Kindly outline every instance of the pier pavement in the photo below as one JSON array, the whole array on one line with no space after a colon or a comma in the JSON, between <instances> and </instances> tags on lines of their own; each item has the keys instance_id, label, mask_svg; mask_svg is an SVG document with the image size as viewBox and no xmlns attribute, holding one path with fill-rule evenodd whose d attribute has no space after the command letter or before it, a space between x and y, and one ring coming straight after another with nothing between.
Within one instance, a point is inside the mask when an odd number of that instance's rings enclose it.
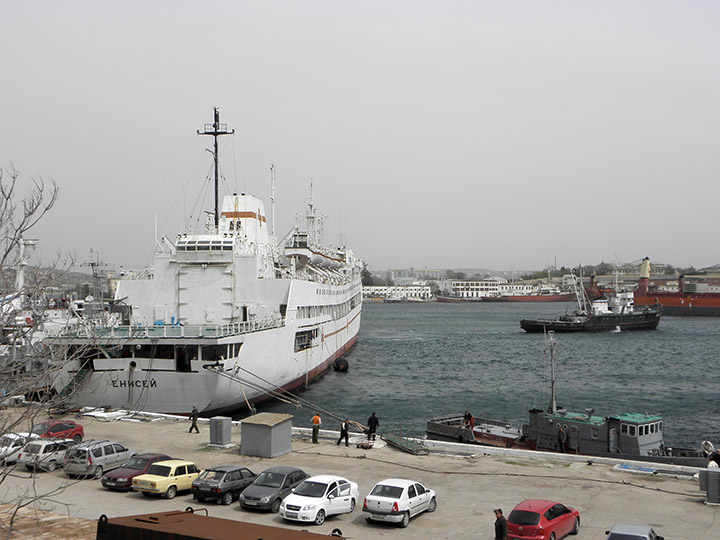
<instances>
[{"instance_id":1,"label":"pier pavement","mask_svg":"<svg viewBox=\"0 0 720 540\"><path fill-rule=\"evenodd\" d=\"M413 518L407 530L388 524L367 524L360 500L354 513L328 518L321 527L284 521L275 514L243 511L236 502L229 506L194 501L189 493L180 493L172 500L104 490L98 480L69 481L61 471L39 473L33 478L20 466L0 483L0 503L12 503L27 493L56 493L22 510L23 530L13 538L95 539L94 525L101 513L111 517L203 507L212 516L327 534L336 528L354 539L494 539L494 508L501 507L507 515L519 501L529 498L554 499L579 510L582 521L577 539L601 540L614 523L650 525L667 539L716 538L720 507L706 504L697 480L685 475L641 475L613 470L613 464L578 457L540 456L493 451L461 445L464 455L445 449L427 456L416 456L379 444L370 449L360 449L353 443L365 439L359 434L351 436L351 446L336 446L337 432L321 431L320 444L312 444L308 430L294 429L291 453L272 459L241 456L237 445L229 448L209 448L209 424L200 422L200 434L188 434L188 420L100 420L85 416L76 420L84 425L86 439L112 439L140 452L163 452L176 457L195 461L202 468L226 464L242 464L257 473L272 465L296 465L310 474L338 474L358 483L362 500L376 482L389 477L412 478L437 491L438 511ZM241 426L232 425L232 442L239 443ZM8 505L0 507L1 519L6 522ZM52 513L35 516L33 508Z\"/></svg>"}]
</instances>

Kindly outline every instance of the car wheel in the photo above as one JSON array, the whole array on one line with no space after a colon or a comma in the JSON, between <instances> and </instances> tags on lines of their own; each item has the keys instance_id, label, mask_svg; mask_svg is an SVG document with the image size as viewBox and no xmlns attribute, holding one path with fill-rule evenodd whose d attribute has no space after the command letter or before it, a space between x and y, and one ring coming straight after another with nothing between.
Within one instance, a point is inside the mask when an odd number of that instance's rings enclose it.
<instances>
[{"instance_id":1,"label":"car wheel","mask_svg":"<svg viewBox=\"0 0 720 540\"><path fill-rule=\"evenodd\" d=\"M402 528L406 528L409 524L410 519L410 515L409 512L405 512L399 525Z\"/></svg>"},{"instance_id":2,"label":"car wheel","mask_svg":"<svg viewBox=\"0 0 720 540\"><path fill-rule=\"evenodd\" d=\"M437 508L437 502L435 497L433 497L429 503L428 505L427 512L434 512Z\"/></svg>"},{"instance_id":3,"label":"car wheel","mask_svg":"<svg viewBox=\"0 0 720 540\"><path fill-rule=\"evenodd\" d=\"M177 492L177 490L176 486L169 486L166 491L164 495L165 498L169 499L173 499L175 496Z\"/></svg>"},{"instance_id":4,"label":"car wheel","mask_svg":"<svg viewBox=\"0 0 720 540\"><path fill-rule=\"evenodd\" d=\"M356 504L355 500L353 499L351 500L350 513L352 513L354 511Z\"/></svg>"},{"instance_id":5,"label":"car wheel","mask_svg":"<svg viewBox=\"0 0 720 540\"><path fill-rule=\"evenodd\" d=\"M56 468L56 462L54 461L50 461L47 465L47 471L49 472L53 472Z\"/></svg>"},{"instance_id":6,"label":"car wheel","mask_svg":"<svg viewBox=\"0 0 720 540\"><path fill-rule=\"evenodd\" d=\"M221 504L226 506L231 504L233 499L232 492L226 492L222 497L220 500Z\"/></svg>"},{"instance_id":7,"label":"car wheel","mask_svg":"<svg viewBox=\"0 0 720 540\"><path fill-rule=\"evenodd\" d=\"M101 478L103 474L103 470L102 466L97 466L94 471L92 475L92 478L95 479L99 479Z\"/></svg>"},{"instance_id":8,"label":"car wheel","mask_svg":"<svg viewBox=\"0 0 720 540\"><path fill-rule=\"evenodd\" d=\"M373 519L369 516L365 516L367 517L365 518L367 523L373 523Z\"/></svg>"},{"instance_id":9,"label":"car wheel","mask_svg":"<svg viewBox=\"0 0 720 540\"><path fill-rule=\"evenodd\" d=\"M577 535L579 531L580 522L579 517L576 517L575 519L573 528L570 534L575 535Z\"/></svg>"},{"instance_id":10,"label":"car wheel","mask_svg":"<svg viewBox=\"0 0 720 540\"><path fill-rule=\"evenodd\" d=\"M319 510L315 517L314 523L317 525L321 525L324 523L325 519L325 511L321 509L322 510Z\"/></svg>"},{"instance_id":11,"label":"car wheel","mask_svg":"<svg viewBox=\"0 0 720 540\"><path fill-rule=\"evenodd\" d=\"M549 539L550 540L556 540L556 536L554 532L550 534Z\"/></svg>"},{"instance_id":12,"label":"car wheel","mask_svg":"<svg viewBox=\"0 0 720 540\"><path fill-rule=\"evenodd\" d=\"M281 503L281 499L278 498L273 501L271 508L272 513L278 513L280 508Z\"/></svg>"},{"instance_id":13,"label":"car wheel","mask_svg":"<svg viewBox=\"0 0 720 540\"><path fill-rule=\"evenodd\" d=\"M76 443L74 444L78 444L82 441L82 437L80 434L76 434L73 438L73 441Z\"/></svg>"}]
</instances>

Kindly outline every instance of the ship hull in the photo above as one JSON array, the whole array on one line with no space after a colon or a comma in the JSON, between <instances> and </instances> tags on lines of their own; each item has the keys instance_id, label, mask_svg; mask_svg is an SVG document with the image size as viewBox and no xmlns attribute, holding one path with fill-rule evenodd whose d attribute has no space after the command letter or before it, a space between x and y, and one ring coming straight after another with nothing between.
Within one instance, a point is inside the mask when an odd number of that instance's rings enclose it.
<instances>
[{"instance_id":1,"label":"ship hull","mask_svg":"<svg viewBox=\"0 0 720 540\"><path fill-rule=\"evenodd\" d=\"M574 293L570 293L566 294L533 295L511 295L487 297L480 298L484 302L564 302L573 301L577 298Z\"/></svg>"},{"instance_id":2,"label":"ship hull","mask_svg":"<svg viewBox=\"0 0 720 540\"><path fill-rule=\"evenodd\" d=\"M639 313L625 314L610 314L587 316L575 316L561 317L551 320L538 320L524 319L520 321L521 328L529 333L552 331L563 333L582 332L591 332L635 330L655 330L660 323L661 312L657 310L647 310Z\"/></svg>"},{"instance_id":3,"label":"ship hull","mask_svg":"<svg viewBox=\"0 0 720 540\"><path fill-rule=\"evenodd\" d=\"M521 431L499 421L477 419L473 430L463 426L459 421L455 422L449 421L452 416L458 417L458 415L450 415L446 417L435 418L427 422L426 433L428 439L474 445L560 453L560 451L544 448L537 448L536 444L522 435ZM656 455L624 454L597 451L591 452L582 452L578 454L595 457L603 457L657 464L702 467L707 466L707 458L702 453L687 449L674 449L672 455Z\"/></svg>"},{"instance_id":4,"label":"ship hull","mask_svg":"<svg viewBox=\"0 0 720 540\"><path fill-rule=\"evenodd\" d=\"M662 295L642 297L636 297L634 302L637 307L662 305L664 315L677 316L720 316L720 298L683 295L678 294L669 296Z\"/></svg>"},{"instance_id":5,"label":"ship hull","mask_svg":"<svg viewBox=\"0 0 720 540\"><path fill-rule=\"evenodd\" d=\"M224 340L226 345L240 349L237 357L217 362L193 358L187 367L179 371L176 358L151 358L138 356L123 358L94 358L91 365L79 359L67 364L56 381L55 388L60 394L85 367L88 372L82 377L82 385L72 394L72 402L82 406L120 408L170 414L186 414L195 405L203 416L237 411L259 402L276 397L283 391L292 391L306 386L330 369L334 361L348 353L356 342L361 316L361 303L344 318L316 325L318 332L317 344L301 351L295 351L295 338L300 327L290 322L278 327L255 331ZM108 349L130 343L130 347L146 350L145 338L121 341L111 340L95 340L99 346ZM200 347L215 347L218 340L209 340L206 345L200 340L174 339L163 342L163 347L188 348L188 342L200 343ZM74 346L84 345L75 339Z\"/></svg>"}]
</instances>

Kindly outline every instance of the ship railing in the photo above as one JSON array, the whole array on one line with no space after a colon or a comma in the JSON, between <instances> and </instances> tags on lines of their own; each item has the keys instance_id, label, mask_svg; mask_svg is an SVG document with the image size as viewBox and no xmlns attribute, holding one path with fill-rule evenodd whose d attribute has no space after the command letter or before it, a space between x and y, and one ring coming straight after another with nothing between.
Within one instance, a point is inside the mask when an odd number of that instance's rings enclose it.
<instances>
[{"instance_id":1,"label":"ship railing","mask_svg":"<svg viewBox=\"0 0 720 540\"><path fill-rule=\"evenodd\" d=\"M96 325L84 325L80 327L68 329L58 337L71 338L132 339L153 338L204 338L215 339L250 333L285 326L285 317L273 317L262 319L218 325L196 325L166 324L144 325L140 324L108 326Z\"/></svg>"}]
</instances>

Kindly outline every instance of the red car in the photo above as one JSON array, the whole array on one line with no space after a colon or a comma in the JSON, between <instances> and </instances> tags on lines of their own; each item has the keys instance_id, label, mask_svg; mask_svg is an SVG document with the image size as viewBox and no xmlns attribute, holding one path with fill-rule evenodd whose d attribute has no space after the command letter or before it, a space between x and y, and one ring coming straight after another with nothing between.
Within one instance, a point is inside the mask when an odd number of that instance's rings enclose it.
<instances>
[{"instance_id":1,"label":"red car","mask_svg":"<svg viewBox=\"0 0 720 540\"><path fill-rule=\"evenodd\" d=\"M136 476L147 473L148 467L157 461L163 461L173 459L165 454L140 454L132 457L119 468L115 469L104 474L101 479L102 485L108 489L125 491L132 489L132 479Z\"/></svg>"},{"instance_id":2,"label":"red car","mask_svg":"<svg viewBox=\"0 0 720 540\"><path fill-rule=\"evenodd\" d=\"M580 522L579 512L560 503L546 500L525 500L517 505L507 517L508 540L558 540L569 534L578 534Z\"/></svg>"},{"instance_id":3,"label":"red car","mask_svg":"<svg viewBox=\"0 0 720 540\"><path fill-rule=\"evenodd\" d=\"M83 426L73 421L68 420L56 421L51 420L38 423L33 426L30 432L44 438L52 438L73 439L76 444L82 441L84 434Z\"/></svg>"}]
</instances>

